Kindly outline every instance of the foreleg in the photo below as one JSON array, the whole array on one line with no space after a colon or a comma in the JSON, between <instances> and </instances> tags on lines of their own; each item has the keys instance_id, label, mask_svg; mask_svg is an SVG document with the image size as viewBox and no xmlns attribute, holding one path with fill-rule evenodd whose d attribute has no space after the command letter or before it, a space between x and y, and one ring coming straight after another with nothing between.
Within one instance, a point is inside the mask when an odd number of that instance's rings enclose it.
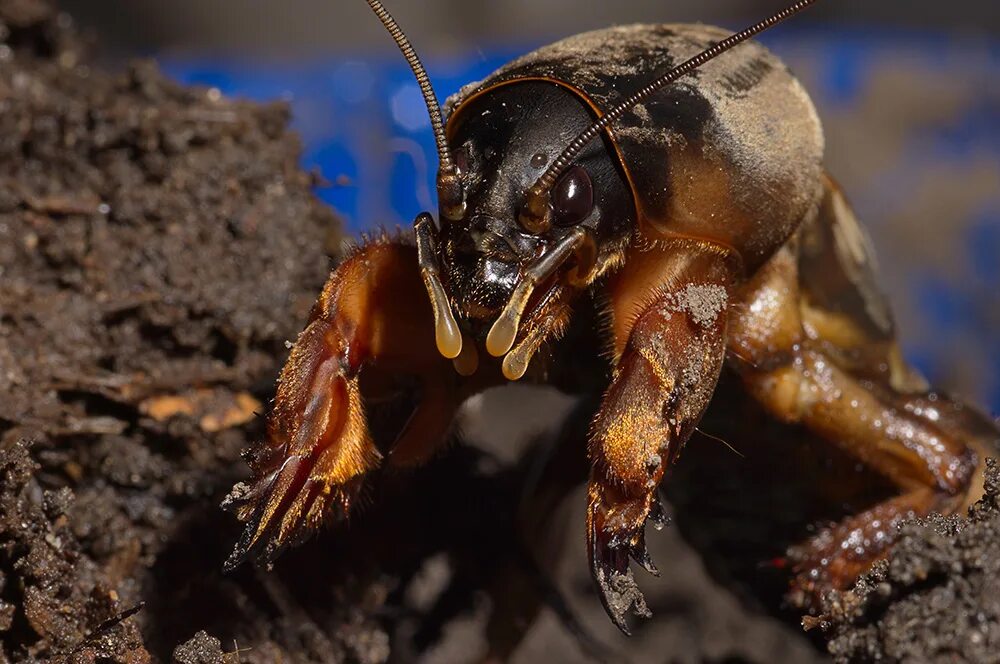
<instances>
[{"instance_id":1,"label":"foreleg","mask_svg":"<svg viewBox=\"0 0 1000 664\"><path fill-rule=\"evenodd\" d=\"M421 397L414 415L400 437L399 461L417 462L447 431L456 400L451 398L450 365L435 349L433 314L423 287L415 247L382 239L365 245L334 270L315 306L309 324L300 335L281 374L264 441L247 455L254 475L249 485L239 484L223 504L247 524L226 566L230 569L252 555L271 562L285 546L305 538L324 521L346 518L355 502L365 474L382 462L368 429L359 379L364 372L375 384L387 385L398 375L416 377Z\"/></svg>"},{"instance_id":2,"label":"foreleg","mask_svg":"<svg viewBox=\"0 0 1000 664\"><path fill-rule=\"evenodd\" d=\"M654 256L639 257L632 265L636 272L619 278L648 281L651 274L658 277L650 291L620 283L615 304L616 341L628 333L618 352L613 377L593 425L589 449L592 468L588 491L587 541L591 568L606 610L619 629L628 634L626 616L630 610L641 616L649 612L629 568L630 557L653 574L658 574L646 550L644 534L647 518L660 525L664 521L657 496L658 485L698 423L711 398L724 357L727 300L726 275L719 265L717 256L670 258L660 255L660 266L641 264L642 258L652 260Z\"/></svg>"}]
</instances>

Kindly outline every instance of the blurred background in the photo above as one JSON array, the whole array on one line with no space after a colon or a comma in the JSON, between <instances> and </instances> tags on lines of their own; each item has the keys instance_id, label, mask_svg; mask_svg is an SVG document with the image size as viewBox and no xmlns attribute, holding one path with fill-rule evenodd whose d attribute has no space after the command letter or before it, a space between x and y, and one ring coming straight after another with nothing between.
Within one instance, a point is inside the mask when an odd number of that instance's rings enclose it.
<instances>
[{"instance_id":1,"label":"blurred background","mask_svg":"<svg viewBox=\"0 0 1000 664\"><path fill-rule=\"evenodd\" d=\"M137 0L119 3L67 0L60 4L83 22L101 26L103 37L128 50L170 49L289 56L359 49L379 53L385 38L362 0ZM534 43L616 23L641 22L707 22L736 27L771 14L783 4L772 0L672 0L617 0L613 2L581 2L577 0L496 0L488 2L461 0L397 0L386 3L423 52L461 54L471 49ZM1000 8L990 0L969 0L945 3L933 0L882 0L874 3L857 0L830 0L810 9L809 14L797 20L798 24L842 28L908 29L987 37L1000 31Z\"/></svg>"},{"instance_id":2,"label":"blurred background","mask_svg":"<svg viewBox=\"0 0 1000 664\"><path fill-rule=\"evenodd\" d=\"M957 2L828 0L763 37L763 41L787 60L811 92L825 124L829 170L840 179L880 252L884 285L895 303L907 355L938 385L960 392L1000 414L1000 35L1000 8L994 0ZM305 165L318 170L329 184L318 193L341 213L354 231L380 224L409 223L415 213L432 205L430 184L435 166L428 125L417 88L394 47L362 0L133 0L123 3L65 0L61 5L100 35L102 52L110 59L139 54L155 56L177 80L214 87L226 94L290 102L303 140ZM616 23L698 21L739 28L776 10L783 2L760 0L578 2L574 0L469 2L465 0L388 0L388 5L423 56L442 99L466 82L481 78L510 58L560 37Z\"/></svg>"}]
</instances>

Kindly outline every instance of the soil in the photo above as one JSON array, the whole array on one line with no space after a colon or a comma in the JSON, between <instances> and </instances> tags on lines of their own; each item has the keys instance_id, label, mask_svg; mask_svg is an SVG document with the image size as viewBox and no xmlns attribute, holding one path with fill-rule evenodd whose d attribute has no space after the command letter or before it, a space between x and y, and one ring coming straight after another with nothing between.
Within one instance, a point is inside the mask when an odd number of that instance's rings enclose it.
<instances>
[{"instance_id":1,"label":"soil","mask_svg":"<svg viewBox=\"0 0 1000 664\"><path fill-rule=\"evenodd\" d=\"M456 446L424 470L379 484L361 519L285 554L272 572L246 566L227 576L221 566L239 533L238 524L217 506L230 487L248 474L239 452L262 433L260 413L273 393L273 379L342 245L341 226L311 193L317 179L298 168L299 140L287 130L288 109L226 100L213 90L179 87L143 61L113 75L95 66L70 20L39 0L0 1L0 661L140 663L466 661L482 654L489 594L522 562L513 527L516 504L544 447L541 434L524 442ZM805 532L807 520L831 511L791 492L806 458L838 487L829 460L817 460L802 434L742 418L708 418L703 428L742 443L747 460L710 441L692 449L669 496L678 525L650 540L664 577L639 579L655 614L629 642L615 634L590 586L579 536L544 565L557 592L518 652L519 661L579 661L587 656L619 661L822 661L820 629L803 634L796 614L781 607L782 571L760 566ZM837 659L903 658L912 653L957 653L980 662L999 650L997 473L992 491L969 518L931 519L908 526L895 558L862 579L855 591L833 599L822 621ZM740 427L785 444L780 465L754 455ZM514 392L493 400L493 408L553 411L552 402ZM574 493L565 521L580 527L582 499ZM751 490L742 478L771 478L783 468L785 481L763 481ZM770 526L747 516L758 503ZM826 493L841 510L846 502L836 492ZM720 388L728 408L736 396Z\"/></svg>"},{"instance_id":2,"label":"soil","mask_svg":"<svg viewBox=\"0 0 1000 664\"><path fill-rule=\"evenodd\" d=\"M203 628L218 628L218 620L238 622L240 628L221 632L254 641L257 662L308 649L308 626L274 618L266 596L247 598L247 578L222 578L219 561L238 529L217 510L218 499L245 471L238 454L259 431L258 417L288 339L294 338L330 268L329 248L339 247L339 222L312 196L313 177L298 169L299 143L287 130L288 108L226 101L210 90L180 88L162 77L152 63L138 62L116 76L91 66L69 19L42 3L20 0L0 3L0 450L2 517L0 528L0 659L139 662L169 657L174 647ZM341 621L319 639L327 658L358 650L358 660L379 660L363 651L377 634L363 616ZM181 661L215 661L210 643L201 637L178 653Z\"/></svg>"},{"instance_id":3,"label":"soil","mask_svg":"<svg viewBox=\"0 0 1000 664\"><path fill-rule=\"evenodd\" d=\"M986 475L986 496L970 509L968 517L934 515L907 523L902 527L903 539L894 549L891 559L877 564L860 578L852 591L831 596L825 603L825 615L808 624L821 626L830 637L829 650L839 662L860 661L1000 662L1000 465L990 459Z\"/></svg>"}]
</instances>

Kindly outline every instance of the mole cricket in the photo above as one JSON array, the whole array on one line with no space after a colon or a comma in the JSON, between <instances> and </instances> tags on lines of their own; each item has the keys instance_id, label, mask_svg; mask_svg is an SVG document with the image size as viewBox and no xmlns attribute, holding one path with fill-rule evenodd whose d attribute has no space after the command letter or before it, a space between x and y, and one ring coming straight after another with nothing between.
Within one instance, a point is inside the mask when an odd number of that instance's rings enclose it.
<instances>
[{"instance_id":1,"label":"mole cricket","mask_svg":"<svg viewBox=\"0 0 1000 664\"><path fill-rule=\"evenodd\" d=\"M253 480L236 486L224 503L246 526L226 567L254 558L270 562L288 545L300 542L324 523L347 518L371 470L420 466L444 444L461 403L490 387L517 380L550 385L572 395L598 395L589 430L578 442L589 455L586 538L592 576L611 620L628 634L628 614L650 614L630 568L631 560L656 575L644 541L646 522L663 523L657 491L709 404L724 364L737 373L747 394L779 421L798 423L883 476L898 488L898 495L821 530L794 550L792 588L810 604L828 589L844 588L890 549L898 521L933 511L955 512L976 498L983 459L1000 435L992 420L932 389L901 355L889 305L877 286L871 247L844 195L823 166L824 137L809 95L778 58L750 38L816 2L804 0L737 34L702 25L628 25L577 35L527 54L455 94L441 110L420 61L404 34L378 0L367 0L408 60L424 95L437 143L439 223L427 212L416 217L412 237L378 237L365 241L332 272L283 368L264 440L247 454ZM365 406L408 392L416 405L390 445L377 446L369 429Z\"/></svg>"}]
</instances>

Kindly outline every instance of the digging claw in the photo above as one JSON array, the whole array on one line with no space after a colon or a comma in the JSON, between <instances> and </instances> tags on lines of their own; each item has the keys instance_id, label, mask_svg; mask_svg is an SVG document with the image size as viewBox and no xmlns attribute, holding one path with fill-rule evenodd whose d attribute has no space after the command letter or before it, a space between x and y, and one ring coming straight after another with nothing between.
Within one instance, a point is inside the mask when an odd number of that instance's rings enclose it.
<instances>
[{"instance_id":1,"label":"digging claw","mask_svg":"<svg viewBox=\"0 0 1000 664\"><path fill-rule=\"evenodd\" d=\"M645 545L644 538L640 546L631 550L630 555L632 559L645 569L650 574L656 577L660 577L660 572L654 563Z\"/></svg>"},{"instance_id":2,"label":"digging claw","mask_svg":"<svg viewBox=\"0 0 1000 664\"><path fill-rule=\"evenodd\" d=\"M644 529L647 518L645 509L631 521L631 527L618 523L608 524L608 512L599 501L591 504L589 542L591 571L599 592L603 606L614 624L626 635L631 635L627 618L629 613L648 619L652 615L630 569L630 559L635 561L655 577L660 573L653 563L646 547ZM658 505L654 498L653 505Z\"/></svg>"},{"instance_id":3,"label":"digging claw","mask_svg":"<svg viewBox=\"0 0 1000 664\"><path fill-rule=\"evenodd\" d=\"M279 468L264 474L250 484L238 483L223 501L220 507L235 514L246 525L232 552L222 566L227 573L250 559L254 559L269 567L287 547L302 543L325 520L335 519L346 515L357 487L357 482L342 485L333 490L328 489L325 483L310 476L315 464L315 455L303 457L292 455Z\"/></svg>"},{"instance_id":4,"label":"digging claw","mask_svg":"<svg viewBox=\"0 0 1000 664\"><path fill-rule=\"evenodd\" d=\"M592 570L604 608L614 624L627 636L632 636L626 616L631 612L640 617L647 618L652 616L642 593L634 579L632 572L628 567L628 557L620 551L610 550L608 559L614 561L611 565L601 560L595 561Z\"/></svg>"}]
</instances>

